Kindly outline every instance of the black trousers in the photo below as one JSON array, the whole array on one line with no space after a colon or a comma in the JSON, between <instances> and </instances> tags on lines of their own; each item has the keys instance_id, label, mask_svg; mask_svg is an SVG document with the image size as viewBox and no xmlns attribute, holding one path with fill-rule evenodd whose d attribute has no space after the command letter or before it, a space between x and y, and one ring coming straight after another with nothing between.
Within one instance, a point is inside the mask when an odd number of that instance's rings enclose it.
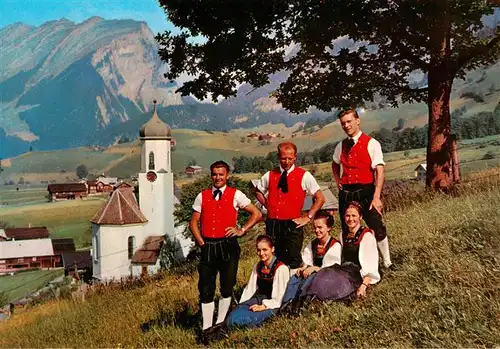
<instances>
[{"instance_id":1,"label":"black trousers","mask_svg":"<svg viewBox=\"0 0 500 349\"><path fill-rule=\"evenodd\" d=\"M273 238L275 249L275 254L278 260L289 266L292 269L300 267L302 264L302 258L301 253L304 236L302 227L297 229L296 224L291 220L267 219L265 223L266 227L266 234Z\"/></svg>"},{"instance_id":2,"label":"black trousers","mask_svg":"<svg viewBox=\"0 0 500 349\"><path fill-rule=\"evenodd\" d=\"M344 218L345 212L349 203L353 201L356 201L361 204L363 218L369 228L373 230L377 241L381 241L387 237L387 231L381 215L379 213L375 208L369 209L374 194L375 188L374 184L351 184L349 185L343 185L342 189L339 193L339 208L343 231L348 231Z\"/></svg>"},{"instance_id":3,"label":"black trousers","mask_svg":"<svg viewBox=\"0 0 500 349\"><path fill-rule=\"evenodd\" d=\"M236 281L240 251L240 247L236 238L225 239L227 238L215 239L204 238L205 243L201 248L201 257L198 269L199 273L199 281L198 286L201 303L210 303L214 301L216 286L216 277L218 272L220 279L220 291L223 298L231 297Z\"/></svg>"}]
</instances>

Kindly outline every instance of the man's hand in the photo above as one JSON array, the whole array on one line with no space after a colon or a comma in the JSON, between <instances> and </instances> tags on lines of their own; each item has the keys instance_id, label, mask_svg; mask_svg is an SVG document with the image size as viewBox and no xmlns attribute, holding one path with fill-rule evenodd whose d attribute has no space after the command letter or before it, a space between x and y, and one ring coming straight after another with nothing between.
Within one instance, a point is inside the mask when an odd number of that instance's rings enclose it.
<instances>
[{"instance_id":1,"label":"man's hand","mask_svg":"<svg viewBox=\"0 0 500 349\"><path fill-rule=\"evenodd\" d=\"M366 297L366 293L367 287L365 284L361 284L358 289L356 293L356 295L358 298L362 298Z\"/></svg>"},{"instance_id":2,"label":"man's hand","mask_svg":"<svg viewBox=\"0 0 500 349\"><path fill-rule=\"evenodd\" d=\"M304 226L310 222L310 218L307 216L302 216L304 217L297 218L292 220L293 222L297 224L297 228Z\"/></svg>"},{"instance_id":3,"label":"man's hand","mask_svg":"<svg viewBox=\"0 0 500 349\"><path fill-rule=\"evenodd\" d=\"M316 266L309 266L304 270L302 274L304 278L305 278L309 277L312 273L316 272L321 269L320 268Z\"/></svg>"},{"instance_id":4,"label":"man's hand","mask_svg":"<svg viewBox=\"0 0 500 349\"><path fill-rule=\"evenodd\" d=\"M239 237L243 236L245 232L243 229L235 227L229 227L225 229L226 233L225 232L225 237L229 238L232 237Z\"/></svg>"},{"instance_id":5,"label":"man's hand","mask_svg":"<svg viewBox=\"0 0 500 349\"><path fill-rule=\"evenodd\" d=\"M373 207L374 208L378 211L381 216L382 214L383 208L383 204L380 198L374 197L370 205L369 209L370 211Z\"/></svg>"},{"instance_id":6,"label":"man's hand","mask_svg":"<svg viewBox=\"0 0 500 349\"><path fill-rule=\"evenodd\" d=\"M267 310L267 307L264 305L254 304L249 307L249 310L254 312L258 312L262 311Z\"/></svg>"}]
</instances>

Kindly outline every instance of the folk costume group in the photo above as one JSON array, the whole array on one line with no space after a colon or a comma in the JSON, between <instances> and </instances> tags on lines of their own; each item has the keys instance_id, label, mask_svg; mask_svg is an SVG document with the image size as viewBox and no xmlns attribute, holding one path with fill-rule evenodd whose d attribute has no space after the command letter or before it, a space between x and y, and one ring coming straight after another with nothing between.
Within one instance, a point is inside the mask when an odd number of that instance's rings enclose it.
<instances>
[{"instance_id":1,"label":"folk costume group","mask_svg":"<svg viewBox=\"0 0 500 349\"><path fill-rule=\"evenodd\" d=\"M212 187L199 193L194 202L190 227L197 244L201 249L198 286L202 313L202 338L209 338L211 333L222 327L229 329L242 326L257 327L295 300L310 296L323 300L343 300L356 297L364 297L369 286L379 282L379 250L386 269L391 266L387 233L382 218L381 192L384 181L384 162L380 143L360 131L360 117L355 110L347 110L339 115L339 121L347 137L335 148L332 164L332 172L339 189L339 211L343 228L337 239L331 233L335 217L321 210L325 199L316 180L311 173L295 165L297 149L293 143L285 142L277 146L280 166L262 175L256 190L256 196L261 205L267 209L266 233L257 238L256 245L259 262L255 265L237 306L228 314L237 274L240 249L237 238L242 236L262 219L262 213L242 191L226 186L230 168L224 161L218 161L211 165ZM312 222L316 237L302 250L304 237L303 227ZM218 303L217 318L214 322L216 279L219 273L221 298ZM237 227L237 216L240 208L251 215L242 227ZM313 205L307 213L302 212L306 194L313 195Z\"/></svg>"}]
</instances>

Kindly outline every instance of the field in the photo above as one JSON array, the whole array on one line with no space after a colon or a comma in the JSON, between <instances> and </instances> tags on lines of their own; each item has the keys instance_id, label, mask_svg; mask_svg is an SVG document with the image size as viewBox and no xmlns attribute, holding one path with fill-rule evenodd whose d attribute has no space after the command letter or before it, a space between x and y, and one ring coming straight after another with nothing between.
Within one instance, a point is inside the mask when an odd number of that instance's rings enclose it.
<instances>
[{"instance_id":1,"label":"field","mask_svg":"<svg viewBox=\"0 0 500 349\"><path fill-rule=\"evenodd\" d=\"M76 200L56 202L4 208L0 209L0 220L9 225L14 227L33 226L46 226L50 233L51 237L60 238L62 237L73 238L77 249L80 248L89 248L91 245L91 226L90 219L99 209L104 202L105 198L94 197L81 200Z\"/></svg>"},{"instance_id":2,"label":"field","mask_svg":"<svg viewBox=\"0 0 500 349\"><path fill-rule=\"evenodd\" d=\"M56 278L64 274L63 270L58 269L52 270L38 270L21 272L11 276L10 275L0 276L0 293L5 293L9 302L20 299L29 293L37 290Z\"/></svg>"},{"instance_id":3,"label":"field","mask_svg":"<svg viewBox=\"0 0 500 349\"><path fill-rule=\"evenodd\" d=\"M478 139L459 141L459 158L461 165L461 173L466 174L471 172L483 170L500 165L500 148L497 144L500 140L500 135L496 135ZM421 163L425 163L425 159L426 149L414 149L406 152L402 151L384 154L384 159L386 163L385 170L387 179L409 179L414 178L414 169ZM305 166L310 169L315 168L315 174L324 179L331 179L331 167L330 163L322 163L324 164L311 165ZM483 159L486 153L491 153L494 157L493 159Z\"/></svg>"},{"instance_id":4,"label":"field","mask_svg":"<svg viewBox=\"0 0 500 349\"><path fill-rule=\"evenodd\" d=\"M428 196L424 199L406 197L400 208L385 215L396 270L384 272L382 283L370 288L366 301L355 301L352 305L314 303L305 308L300 316L280 316L256 330L236 330L220 342L213 343L214 347L434 347L493 347L500 343L500 328L497 317L500 313L499 264L498 255L500 251L500 220L495 203L500 200L500 173L498 168L487 172L469 175L466 183L455 197L440 195ZM54 301L20 312L9 321L0 325L0 347L52 347L67 346L69 337L73 347L196 347L200 320L197 295L197 274L193 268L182 271L171 271L160 278L125 288L117 287L104 288L87 298L86 302ZM256 260L253 243L243 242L237 289L238 294L246 281ZM251 234L262 232L263 226L259 225Z\"/></svg>"},{"instance_id":5,"label":"field","mask_svg":"<svg viewBox=\"0 0 500 349\"><path fill-rule=\"evenodd\" d=\"M15 187L3 187L0 191L0 207L8 205L11 206L17 206L38 203L47 202L47 187L37 187L31 188L21 187L17 191Z\"/></svg>"}]
</instances>

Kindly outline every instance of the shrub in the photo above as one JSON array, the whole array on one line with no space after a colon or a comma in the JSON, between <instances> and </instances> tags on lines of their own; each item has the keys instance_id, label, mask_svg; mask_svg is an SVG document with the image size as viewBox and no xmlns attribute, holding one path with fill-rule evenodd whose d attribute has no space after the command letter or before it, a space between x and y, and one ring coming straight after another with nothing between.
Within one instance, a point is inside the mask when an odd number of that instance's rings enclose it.
<instances>
[{"instance_id":1,"label":"shrub","mask_svg":"<svg viewBox=\"0 0 500 349\"><path fill-rule=\"evenodd\" d=\"M482 158L482 160L490 160L495 158L495 154L491 151L488 151Z\"/></svg>"}]
</instances>

